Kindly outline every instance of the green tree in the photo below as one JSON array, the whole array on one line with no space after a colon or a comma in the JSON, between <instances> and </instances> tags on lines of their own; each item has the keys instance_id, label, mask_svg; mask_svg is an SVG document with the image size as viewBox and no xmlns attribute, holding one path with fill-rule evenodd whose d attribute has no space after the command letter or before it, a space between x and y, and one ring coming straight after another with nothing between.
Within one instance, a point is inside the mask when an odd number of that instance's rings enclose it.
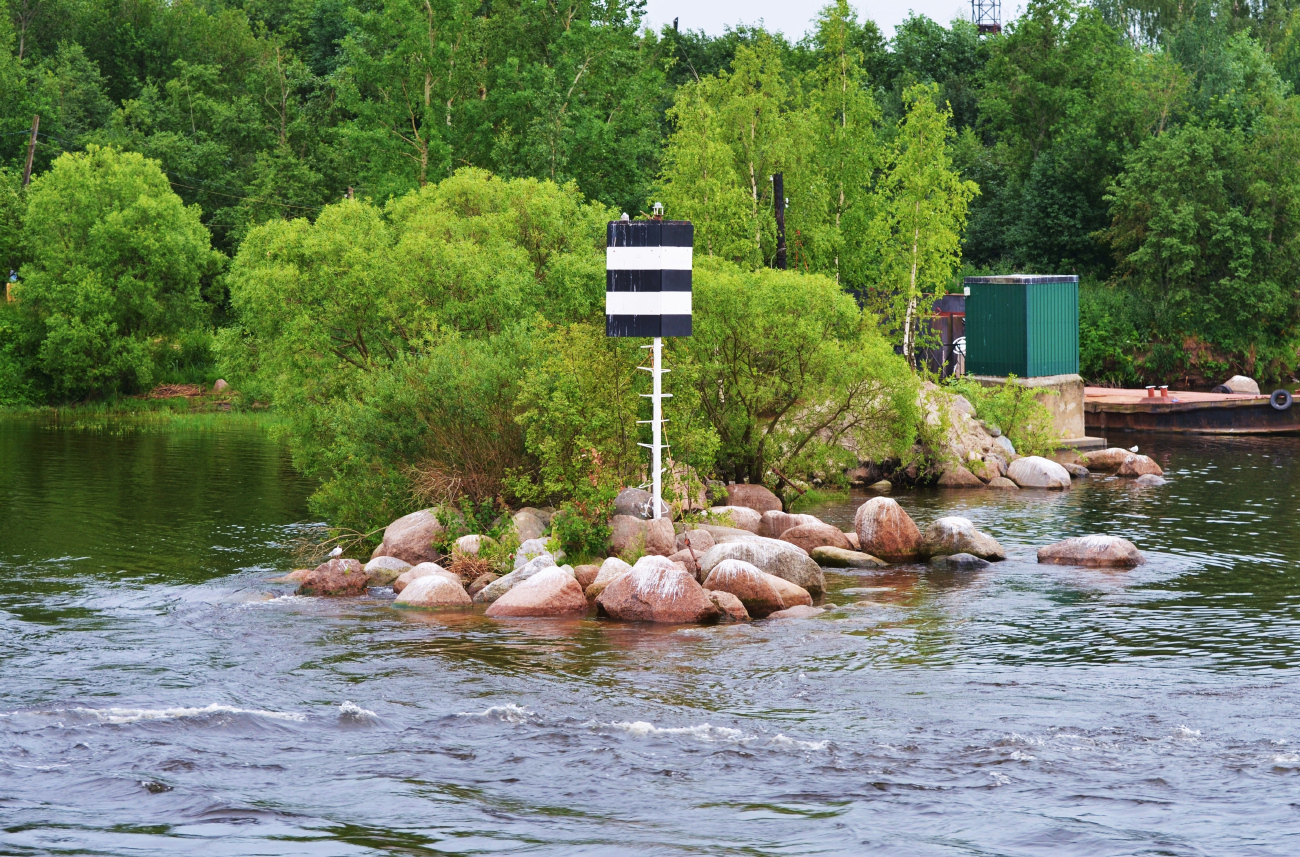
<instances>
[{"instance_id":1,"label":"green tree","mask_svg":"<svg viewBox=\"0 0 1300 857\"><path fill-rule=\"evenodd\" d=\"M140 155L91 146L85 153L60 155L51 170L31 181L24 228L27 259L14 292L24 317L27 347L56 395L72 397L146 388L157 379L159 365L166 362L177 335L206 321L201 285L221 268L221 256L214 251L195 207L185 207L156 164Z\"/></svg>"},{"instance_id":2,"label":"green tree","mask_svg":"<svg viewBox=\"0 0 1300 857\"><path fill-rule=\"evenodd\" d=\"M961 258L961 239L969 204L979 191L975 183L962 179L952 167L949 146L954 134L949 122L951 113L936 106L937 85L912 86L904 95L908 115L900 122L891 163L877 190L880 199L870 235L881 248L880 281L872 302L900 346L910 366L914 363L921 317L935 297L944 294Z\"/></svg>"},{"instance_id":3,"label":"green tree","mask_svg":"<svg viewBox=\"0 0 1300 857\"><path fill-rule=\"evenodd\" d=\"M704 259L696 268L694 337L669 342L674 365L689 364L698 391L700 406L719 437L718 470L738 481L765 482L773 466L790 476L818 475L828 477L858 463L846 447L855 448L863 458L901 456L912 444L917 417L915 380L852 299L827 277L766 269L748 272L724 261Z\"/></svg>"}]
</instances>

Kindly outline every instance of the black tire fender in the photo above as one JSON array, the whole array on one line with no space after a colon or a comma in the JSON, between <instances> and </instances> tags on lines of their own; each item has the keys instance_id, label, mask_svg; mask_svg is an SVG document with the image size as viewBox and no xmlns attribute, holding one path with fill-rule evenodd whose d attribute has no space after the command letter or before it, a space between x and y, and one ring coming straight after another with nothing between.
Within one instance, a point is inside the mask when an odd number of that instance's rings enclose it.
<instances>
[{"instance_id":1,"label":"black tire fender","mask_svg":"<svg viewBox=\"0 0 1300 857\"><path fill-rule=\"evenodd\" d=\"M1212 388L1211 392L1218 394L1230 394L1233 392L1230 388L1225 385L1220 384Z\"/></svg>"},{"instance_id":2,"label":"black tire fender","mask_svg":"<svg viewBox=\"0 0 1300 857\"><path fill-rule=\"evenodd\" d=\"M1270 404L1275 410L1284 411L1290 408L1293 402L1293 397L1292 393L1285 389L1278 389L1273 392L1270 397Z\"/></svg>"}]
</instances>

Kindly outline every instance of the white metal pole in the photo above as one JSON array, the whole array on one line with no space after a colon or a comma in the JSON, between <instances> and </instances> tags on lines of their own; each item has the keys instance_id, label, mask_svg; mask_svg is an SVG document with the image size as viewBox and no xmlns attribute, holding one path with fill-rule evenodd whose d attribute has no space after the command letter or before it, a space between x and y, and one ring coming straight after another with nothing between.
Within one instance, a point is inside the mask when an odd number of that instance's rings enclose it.
<instances>
[{"instance_id":1,"label":"white metal pole","mask_svg":"<svg viewBox=\"0 0 1300 857\"><path fill-rule=\"evenodd\" d=\"M652 420L652 461L653 483L653 519L661 518L661 497L662 405L662 368L661 361L662 337L654 337L652 349L652 366L653 388L652 405L653 409Z\"/></svg>"}]
</instances>

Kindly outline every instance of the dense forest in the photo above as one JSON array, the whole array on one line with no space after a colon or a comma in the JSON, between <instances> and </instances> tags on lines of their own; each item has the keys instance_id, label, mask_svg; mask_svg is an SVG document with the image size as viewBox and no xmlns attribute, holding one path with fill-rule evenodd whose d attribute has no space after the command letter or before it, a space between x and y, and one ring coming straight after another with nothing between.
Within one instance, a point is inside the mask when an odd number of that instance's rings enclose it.
<instances>
[{"instance_id":1,"label":"dense forest","mask_svg":"<svg viewBox=\"0 0 1300 857\"><path fill-rule=\"evenodd\" d=\"M1081 275L1083 374L1096 383L1214 383L1238 371L1266 381L1292 379L1300 340L1300 10L1287 3L1035 1L998 36L913 15L889 38L842 0L825 8L800 39L743 26L719 35L644 27L638 0L0 0L0 264L14 275L0 313L0 404L76 401L223 375L291 415L300 465L327 478L320 508L361 527L421 496L572 496L596 469L635 469L635 414L612 404L595 420L578 404L637 379L635 354L590 334L600 315L602 222L623 212L641 216L655 201L697 224L697 342L675 343L680 395L693 383L698 426L684 419L682 459L759 480L773 462L823 471L841 433L865 433L881 409L908 410L889 363L915 341L928 298L959 287L961 275L1017 271ZM790 270L776 272L771 174L785 174ZM905 450L914 429L903 427L860 441ZM33 116L40 116L29 187L22 182ZM844 405L827 416L798 409L816 397ZM822 316L789 320L811 304ZM744 380L738 366L766 368Z\"/></svg>"}]
</instances>

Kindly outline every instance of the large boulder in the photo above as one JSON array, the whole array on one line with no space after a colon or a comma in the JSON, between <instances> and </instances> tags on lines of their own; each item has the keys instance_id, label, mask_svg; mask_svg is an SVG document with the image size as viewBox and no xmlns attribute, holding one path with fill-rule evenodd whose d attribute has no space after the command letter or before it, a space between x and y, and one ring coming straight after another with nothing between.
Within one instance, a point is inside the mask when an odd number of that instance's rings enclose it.
<instances>
[{"instance_id":1,"label":"large boulder","mask_svg":"<svg viewBox=\"0 0 1300 857\"><path fill-rule=\"evenodd\" d=\"M844 533L836 527L821 522L801 524L784 531L780 539L798 546L811 554L813 549L827 546L849 550L850 544Z\"/></svg>"},{"instance_id":2,"label":"large boulder","mask_svg":"<svg viewBox=\"0 0 1300 857\"><path fill-rule=\"evenodd\" d=\"M865 553L852 550L846 550L835 547L824 546L813 549L810 554L812 559L822 566L834 568L878 568L887 565L884 561Z\"/></svg>"},{"instance_id":3,"label":"large boulder","mask_svg":"<svg viewBox=\"0 0 1300 857\"><path fill-rule=\"evenodd\" d=\"M1082 465L1075 463L1064 462L1060 465L1070 474L1072 478L1084 478L1090 476L1090 472L1088 468Z\"/></svg>"},{"instance_id":4,"label":"large boulder","mask_svg":"<svg viewBox=\"0 0 1300 857\"><path fill-rule=\"evenodd\" d=\"M647 520L628 515L615 515L610 522L611 533L608 543L610 553L622 555L639 552L652 555L666 556L676 551L675 536L671 520L667 518Z\"/></svg>"},{"instance_id":5,"label":"large boulder","mask_svg":"<svg viewBox=\"0 0 1300 857\"><path fill-rule=\"evenodd\" d=\"M860 506L855 515L855 530L859 538L860 550L891 562L906 561L920 557L924 543L918 527L896 501L887 497L875 497Z\"/></svg>"},{"instance_id":6,"label":"large boulder","mask_svg":"<svg viewBox=\"0 0 1300 857\"><path fill-rule=\"evenodd\" d=\"M794 606L812 606L813 600L809 592L803 588L782 578L765 574L766 579L771 583L781 597L782 601L786 608Z\"/></svg>"},{"instance_id":7,"label":"large boulder","mask_svg":"<svg viewBox=\"0 0 1300 857\"><path fill-rule=\"evenodd\" d=\"M512 519L516 532L521 543L542 537L546 530L546 524L532 509L523 509L513 515Z\"/></svg>"},{"instance_id":8,"label":"large boulder","mask_svg":"<svg viewBox=\"0 0 1300 857\"><path fill-rule=\"evenodd\" d=\"M1157 463L1146 455L1130 454L1124 460L1116 472L1118 476L1129 477L1139 477L1148 475L1163 476L1163 471Z\"/></svg>"},{"instance_id":9,"label":"large boulder","mask_svg":"<svg viewBox=\"0 0 1300 857\"><path fill-rule=\"evenodd\" d=\"M739 506L717 506L709 508L709 514L711 518L729 519L735 528L742 529L752 533L758 533L761 522L761 513L747 507Z\"/></svg>"},{"instance_id":10,"label":"large boulder","mask_svg":"<svg viewBox=\"0 0 1300 857\"><path fill-rule=\"evenodd\" d=\"M551 555L545 539L537 538L522 542L515 554L513 568L518 569L534 558L544 555Z\"/></svg>"},{"instance_id":11,"label":"large boulder","mask_svg":"<svg viewBox=\"0 0 1300 857\"><path fill-rule=\"evenodd\" d=\"M1004 435L993 438L993 443L1010 459L1017 455L1013 443Z\"/></svg>"},{"instance_id":12,"label":"large boulder","mask_svg":"<svg viewBox=\"0 0 1300 857\"><path fill-rule=\"evenodd\" d=\"M494 539L484 535L473 534L459 537L453 545L453 552L470 556L477 556L482 548L488 545L496 544Z\"/></svg>"},{"instance_id":13,"label":"large boulder","mask_svg":"<svg viewBox=\"0 0 1300 857\"><path fill-rule=\"evenodd\" d=\"M995 539L977 530L971 521L963 517L953 516L945 516L933 521L925 532L925 550L928 556L968 554L987 560L997 561L1006 560L1006 553L1002 547Z\"/></svg>"},{"instance_id":14,"label":"large boulder","mask_svg":"<svg viewBox=\"0 0 1300 857\"><path fill-rule=\"evenodd\" d=\"M1135 485L1143 487L1158 487L1167 484L1167 480L1160 476L1153 474L1145 474L1135 479Z\"/></svg>"},{"instance_id":15,"label":"large boulder","mask_svg":"<svg viewBox=\"0 0 1300 857\"><path fill-rule=\"evenodd\" d=\"M432 510L421 510L402 517L390 523L385 530L383 540L376 555L396 557L412 565L416 565L422 562L431 562L439 559L439 553L433 546L434 539L446 529L438 521Z\"/></svg>"},{"instance_id":16,"label":"large boulder","mask_svg":"<svg viewBox=\"0 0 1300 857\"><path fill-rule=\"evenodd\" d=\"M750 622L750 617L744 606L737 597L728 592L719 592L707 591L708 596L719 612L719 622Z\"/></svg>"},{"instance_id":17,"label":"large boulder","mask_svg":"<svg viewBox=\"0 0 1300 857\"><path fill-rule=\"evenodd\" d=\"M1037 552L1038 563L1108 568L1132 568L1145 563L1145 558L1132 542L1119 537L1102 535L1092 535L1072 538L1041 548Z\"/></svg>"},{"instance_id":18,"label":"large boulder","mask_svg":"<svg viewBox=\"0 0 1300 857\"><path fill-rule=\"evenodd\" d=\"M399 594L414 581L429 575L440 574L454 580L459 580L456 576L435 563L425 562L410 568L398 576L392 583L394 592Z\"/></svg>"},{"instance_id":19,"label":"large boulder","mask_svg":"<svg viewBox=\"0 0 1300 857\"><path fill-rule=\"evenodd\" d=\"M369 577L359 560L336 558L323 563L302 578L297 594L336 597L358 596L366 592Z\"/></svg>"},{"instance_id":20,"label":"large boulder","mask_svg":"<svg viewBox=\"0 0 1300 857\"><path fill-rule=\"evenodd\" d=\"M415 607L430 609L463 608L472 607L472 599L461 584L447 576L434 573L418 578L407 585L394 601L396 606Z\"/></svg>"},{"instance_id":21,"label":"large boulder","mask_svg":"<svg viewBox=\"0 0 1300 857\"><path fill-rule=\"evenodd\" d=\"M718 563L709 573L703 584L706 589L731 593L741 601L750 616L760 618L786 607L780 594L767 575L752 564L739 560L729 559Z\"/></svg>"},{"instance_id":22,"label":"large boulder","mask_svg":"<svg viewBox=\"0 0 1300 857\"><path fill-rule=\"evenodd\" d=\"M1070 474L1057 462L1038 456L1027 456L1012 462L1008 469L1008 477L1022 488L1036 488L1054 490L1069 489L1071 480Z\"/></svg>"},{"instance_id":23,"label":"large boulder","mask_svg":"<svg viewBox=\"0 0 1300 857\"><path fill-rule=\"evenodd\" d=\"M699 576L699 561L703 555L697 552L693 552L688 550L681 550L667 557L669 561L682 565L686 570Z\"/></svg>"},{"instance_id":24,"label":"large boulder","mask_svg":"<svg viewBox=\"0 0 1300 857\"><path fill-rule=\"evenodd\" d=\"M1245 376L1239 375L1234 375L1233 377L1224 382L1223 386L1227 387L1232 393L1241 394L1260 395L1260 388L1255 380Z\"/></svg>"},{"instance_id":25,"label":"large boulder","mask_svg":"<svg viewBox=\"0 0 1300 857\"><path fill-rule=\"evenodd\" d=\"M688 548L687 540L689 540L689 549L701 555L714 546L715 540L712 534L705 530L699 529L692 529L676 535L675 546L678 552Z\"/></svg>"},{"instance_id":26,"label":"large boulder","mask_svg":"<svg viewBox=\"0 0 1300 857\"><path fill-rule=\"evenodd\" d=\"M972 488L981 489L985 487L985 483L977 476L965 467L959 464L949 464L943 471L937 483L940 488Z\"/></svg>"},{"instance_id":27,"label":"large boulder","mask_svg":"<svg viewBox=\"0 0 1300 857\"><path fill-rule=\"evenodd\" d=\"M718 618L719 611L692 574L665 560L660 563L641 563L609 584L595 601L602 614L621 620L676 624L697 623Z\"/></svg>"},{"instance_id":28,"label":"large boulder","mask_svg":"<svg viewBox=\"0 0 1300 857\"><path fill-rule=\"evenodd\" d=\"M491 604L486 612L487 616L495 618L551 617L585 612L589 604L579 583L569 566L546 568L509 590Z\"/></svg>"},{"instance_id":29,"label":"large boulder","mask_svg":"<svg viewBox=\"0 0 1300 857\"><path fill-rule=\"evenodd\" d=\"M632 566L618 557L608 557L601 565L594 580L585 590L586 598L593 599L598 597L607 585L619 577L631 571Z\"/></svg>"},{"instance_id":30,"label":"large boulder","mask_svg":"<svg viewBox=\"0 0 1300 857\"><path fill-rule=\"evenodd\" d=\"M625 515L645 519L653 518L653 511L652 496L650 492L639 488L624 488L615 498L615 515ZM671 513L669 506L661 499L660 504L661 517L669 517Z\"/></svg>"},{"instance_id":31,"label":"large boulder","mask_svg":"<svg viewBox=\"0 0 1300 857\"><path fill-rule=\"evenodd\" d=\"M499 579L498 575L492 572L488 572L478 576L467 588L467 592L472 599L480 591L493 582Z\"/></svg>"},{"instance_id":32,"label":"large boulder","mask_svg":"<svg viewBox=\"0 0 1300 857\"><path fill-rule=\"evenodd\" d=\"M600 566L593 564L585 564L574 567L574 577L584 589L593 583L600 570Z\"/></svg>"},{"instance_id":33,"label":"large boulder","mask_svg":"<svg viewBox=\"0 0 1300 857\"><path fill-rule=\"evenodd\" d=\"M734 559L748 562L763 571L789 581L810 592L820 596L825 590L825 578L821 567L803 551L795 546L778 541L754 537L753 540L725 542L716 545L699 560L701 572L706 575L723 560Z\"/></svg>"},{"instance_id":34,"label":"large boulder","mask_svg":"<svg viewBox=\"0 0 1300 857\"><path fill-rule=\"evenodd\" d=\"M554 558L548 554L544 554L531 559L523 566L503 576L484 587L474 597L475 603L490 604L515 587L544 569L557 566Z\"/></svg>"},{"instance_id":35,"label":"large boulder","mask_svg":"<svg viewBox=\"0 0 1300 857\"><path fill-rule=\"evenodd\" d=\"M395 557L381 556L369 561L364 568L369 577L368 586L382 586L391 584L401 575L413 567L409 564Z\"/></svg>"},{"instance_id":36,"label":"large boulder","mask_svg":"<svg viewBox=\"0 0 1300 857\"><path fill-rule=\"evenodd\" d=\"M782 509L782 504L779 498L771 491L761 484L732 484L727 486L728 505L745 507L755 510L761 514L768 511Z\"/></svg>"},{"instance_id":37,"label":"large boulder","mask_svg":"<svg viewBox=\"0 0 1300 857\"><path fill-rule=\"evenodd\" d=\"M1086 466L1090 471L1107 472L1113 472L1119 469L1127 457L1133 454L1129 450L1121 448L1107 448L1107 449L1086 453Z\"/></svg>"},{"instance_id":38,"label":"large boulder","mask_svg":"<svg viewBox=\"0 0 1300 857\"><path fill-rule=\"evenodd\" d=\"M976 570L988 567L992 564L985 559L966 553L934 556L929 561L930 567L938 570L951 571L959 571Z\"/></svg>"},{"instance_id":39,"label":"large boulder","mask_svg":"<svg viewBox=\"0 0 1300 857\"><path fill-rule=\"evenodd\" d=\"M521 508L519 511L524 513L531 514L541 522L544 527L549 528L552 523L554 515L554 510L526 506Z\"/></svg>"},{"instance_id":40,"label":"large boulder","mask_svg":"<svg viewBox=\"0 0 1300 857\"><path fill-rule=\"evenodd\" d=\"M785 531L804 524L818 524L823 522L814 516L805 514L791 514L778 510L772 510L762 514L757 534L769 538L780 539Z\"/></svg>"}]
</instances>

